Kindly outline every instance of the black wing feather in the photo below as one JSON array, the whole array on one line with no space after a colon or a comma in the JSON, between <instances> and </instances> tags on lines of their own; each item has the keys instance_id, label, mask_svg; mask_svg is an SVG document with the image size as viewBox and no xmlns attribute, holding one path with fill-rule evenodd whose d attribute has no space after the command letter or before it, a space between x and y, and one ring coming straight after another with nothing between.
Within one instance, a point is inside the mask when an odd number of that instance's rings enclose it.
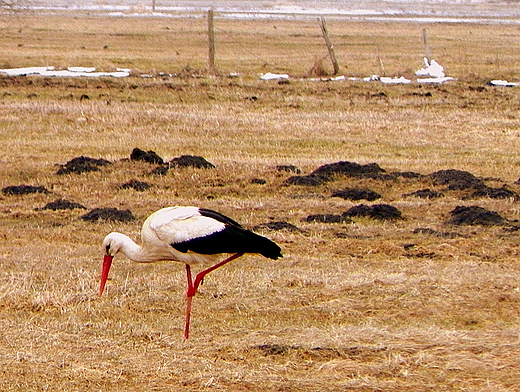
<instances>
[{"instance_id":1,"label":"black wing feather","mask_svg":"<svg viewBox=\"0 0 520 392\"><path fill-rule=\"evenodd\" d=\"M239 223L223 215L211 210L205 209L199 209L201 215L215 219L225 224L225 228L221 231L202 237L195 238L187 241L171 244L176 250L185 253L189 251L201 254L238 253L259 253L268 258L275 259L282 257L280 247L272 241L268 239L243 228Z\"/></svg>"}]
</instances>

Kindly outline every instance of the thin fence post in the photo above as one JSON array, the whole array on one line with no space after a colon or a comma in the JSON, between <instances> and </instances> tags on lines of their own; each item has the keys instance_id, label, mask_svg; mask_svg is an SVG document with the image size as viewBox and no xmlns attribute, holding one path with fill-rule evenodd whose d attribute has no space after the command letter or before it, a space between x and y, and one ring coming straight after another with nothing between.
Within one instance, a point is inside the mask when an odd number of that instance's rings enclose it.
<instances>
[{"instance_id":1,"label":"thin fence post","mask_svg":"<svg viewBox=\"0 0 520 392\"><path fill-rule=\"evenodd\" d=\"M428 64L430 64L431 60L430 50L428 41L427 30L426 28L423 28L422 33L423 31L423 38L425 54L425 58L428 60Z\"/></svg>"},{"instance_id":2,"label":"thin fence post","mask_svg":"<svg viewBox=\"0 0 520 392\"><path fill-rule=\"evenodd\" d=\"M322 16L318 20L327 46L332 63L334 71L334 75L338 74L339 72L339 66L337 60L332 42L328 33L328 31L325 20Z\"/></svg>"},{"instance_id":3,"label":"thin fence post","mask_svg":"<svg viewBox=\"0 0 520 392\"><path fill-rule=\"evenodd\" d=\"M211 8L208 12L208 36L209 58L209 68L211 72L215 72L215 51L214 28L214 12Z\"/></svg>"},{"instance_id":4,"label":"thin fence post","mask_svg":"<svg viewBox=\"0 0 520 392\"><path fill-rule=\"evenodd\" d=\"M152 11L155 12L155 11L156 7L155 9L156 0L152 0Z\"/></svg>"}]
</instances>

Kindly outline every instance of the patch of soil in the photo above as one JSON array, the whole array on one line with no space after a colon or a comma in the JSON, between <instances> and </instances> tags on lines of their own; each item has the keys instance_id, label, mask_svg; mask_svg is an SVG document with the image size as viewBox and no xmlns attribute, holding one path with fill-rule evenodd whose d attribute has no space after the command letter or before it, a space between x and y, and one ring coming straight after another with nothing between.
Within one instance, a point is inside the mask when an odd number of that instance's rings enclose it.
<instances>
[{"instance_id":1,"label":"patch of soil","mask_svg":"<svg viewBox=\"0 0 520 392\"><path fill-rule=\"evenodd\" d=\"M386 204L378 204L369 206L367 205L361 204L351 208L341 215L349 217L354 216L362 216L380 220L391 220L402 219L400 211L396 208L390 205Z\"/></svg>"},{"instance_id":2,"label":"patch of soil","mask_svg":"<svg viewBox=\"0 0 520 392\"><path fill-rule=\"evenodd\" d=\"M325 176L330 176L336 174L341 174L353 177L366 178L375 178L386 171L380 167L375 163L361 165L357 163L345 161L341 161L335 163L323 165L310 174L312 175Z\"/></svg>"},{"instance_id":3,"label":"patch of soil","mask_svg":"<svg viewBox=\"0 0 520 392\"><path fill-rule=\"evenodd\" d=\"M467 207L463 206L457 206L451 213L452 218L447 222L454 225L482 225L486 226L501 225L507 225L508 221L502 217L496 212L490 211L478 206L471 206Z\"/></svg>"},{"instance_id":4,"label":"patch of soil","mask_svg":"<svg viewBox=\"0 0 520 392\"><path fill-rule=\"evenodd\" d=\"M61 165L60 169L57 172L58 175L71 174L71 173L80 174L86 172L97 171L101 170L98 168L112 163L111 162L103 159L98 159L82 156L69 160L65 165Z\"/></svg>"},{"instance_id":5,"label":"patch of soil","mask_svg":"<svg viewBox=\"0 0 520 392\"><path fill-rule=\"evenodd\" d=\"M142 161L153 164L164 164L164 160L153 151L151 150L146 152L138 148L134 148L130 156L130 159L136 161Z\"/></svg>"},{"instance_id":6,"label":"patch of soil","mask_svg":"<svg viewBox=\"0 0 520 392\"><path fill-rule=\"evenodd\" d=\"M411 196L415 197L431 199L442 197L445 195L442 192L434 191L428 188L402 195L405 197Z\"/></svg>"},{"instance_id":7,"label":"patch of soil","mask_svg":"<svg viewBox=\"0 0 520 392\"><path fill-rule=\"evenodd\" d=\"M278 165L277 167L276 165L276 170L280 172L290 172L298 174L302 173L301 172L301 170L295 166L293 165Z\"/></svg>"},{"instance_id":8,"label":"patch of soil","mask_svg":"<svg viewBox=\"0 0 520 392\"><path fill-rule=\"evenodd\" d=\"M316 175L313 174L305 176L292 176L285 180L284 184L288 185L311 186L318 186L322 185L331 180L330 176L320 175Z\"/></svg>"},{"instance_id":9,"label":"patch of soil","mask_svg":"<svg viewBox=\"0 0 520 392\"><path fill-rule=\"evenodd\" d=\"M508 199L510 198L516 201L520 200L520 196L515 192L511 191L504 187L498 188L485 187L477 190L469 196L467 198L487 197L495 199Z\"/></svg>"},{"instance_id":10,"label":"patch of soil","mask_svg":"<svg viewBox=\"0 0 520 392\"><path fill-rule=\"evenodd\" d=\"M364 200L373 201L383 197L379 194L369 189L351 188L345 188L347 189L337 191L332 194L332 197L339 197L348 200Z\"/></svg>"},{"instance_id":11,"label":"patch of soil","mask_svg":"<svg viewBox=\"0 0 520 392\"><path fill-rule=\"evenodd\" d=\"M36 193L41 193L48 194L52 193L45 188L46 187L41 186L19 185L17 186L9 186L2 188L2 192L7 195L22 195Z\"/></svg>"},{"instance_id":12,"label":"patch of soil","mask_svg":"<svg viewBox=\"0 0 520 392\"><path fill-rule=\"evenodd\" d=\"M447 170L441 170L433 173L428 177L432 178L435 185L448 185L448 189L452 190L456 190L477 189L484 187L484 181L476 177L472 174L466 171L451 169Z\"/></svg>"},{"instance_id":13,"label":"patch of soil","mask_svg":"<svg viewBox=\"0 0 520 392\"><path fill-rule=\"evenodd\" d=\"M255 184L264 185L268 182L266 180L258 178L255 178L251 179L251 184Z\"/></svg>"},{"instance_id":14,"label":"patch of soil","mask_svg":"<svg viewBox=\"0 0 520 392\"><path fill-rule=\"evenodd\" d=\"M144 191L149 189L150 188L150 184L133 179L128 182L120 186L121 189L133 189L137 191Z\"/></svg>"},{"instance_id":15,"label":"patch of soil","mask_svg":"<svg viewBox=\"0 0 520 392\"><path fill-rule=\"evenodd\" d=\"M101 219L103 220L114 221L127 222L135 220L135 218L130 210L119 210L115 208L95 208L80 218L86 221L96 221Z\"/></svg>"},{"instance_id":16,"label":"patch of soil","mask_svg":"<svg viewBox=\"0 0 520 392\"><path fill-rule=\"evenodd\" d=\"M159 175L166 175L169 169L170 168L166 165L161 165L159 166L150 172L150 174Z\"/></svg>"},{"instance_id":17,"label":"patch of soil","mask_svg":"<svg viewBox=\"0 0 520 392\"><path fill-rule=\"evenodd\" d=\"M183 155L173 159L169 162L170 166L179 167L184 167L205 168L215 168L215 165L209 162L204 158L200 156Z\"/></svg>"},{"instance_id":18,"label":"patch of soil","mask_svg":"<svg viewBox=\"0 0 520 392\"><path fill-rule=\"evenodd\" d=\"M87 209L86 207L78 203L71 202L67 200L63 199L59 199L57 200L49 203L44 206L45 207L38 208L35 210L45 210L49 209L54 211L59 210L74 209L78 208L79 209Z\"/></svg>"},{"instance_id":19,"label":"patch of soil","mask_svg":"<svg viewBox=\"0 0 520 392\"><path fill-rule=\"evenodd\" d=\"M308 222L327 223L352 223L352 220L346 216L341 215L329 214L316 214L314 215L310 215L305 218L304 221Z\"/></svg>"},{"instance_id":20,"label":"patch of soil","mask_svg":"<svg viewBox=\"0 0 520 392\"><path fill-rule=\"evenodd\" d=\"M283 355L281 356L292 354L302 358L323 361L329 361L338 358L354 358L367 361L377 355L388 350L388 348L383 346L378 347L360 346L355 346L342 348L322 347L305 347L296 345L274 344L261 344L263 345L252 346L251 349L259 350L264 356L274 356Z\"/></svg>"},{"instance_id":21,"label":"patch of soil","mask_svg":"<svg viewBox=\"0 0 520 392\"><path fill-rule=\"evenodd\" d=\"M260 224L254 227L253 230L265 229L266 228L270 230L278 231L281 230L285 230L294 232L296 231L300 231L300 229L294 225L289 223L285 221L272 221L274 222L269 222Z\"/></svg>"},{"instance_id":22,"label":"patch of soil","mask_svg":"<svg viewBox=\"0 0 520 392\"><path fill-rule=\"evenodd\" d=\"M424 175L419 173L408 171L404 171L406 172L393 172L389 174L384 176L385 177L389 179L395 179L399 177L409 179L413 179L422 178L425 176Z\"/></svg>"},{"instance_id":23,"label":"patch of soil","mask_svg":"<svg viewBox=\"0 0 520 392\"><path fill-rule=\"evenodd\" d=\"M443 238L451 238L464 237L463 235L455 232L442 232L429 228L417 228L412 231L413 234L421 234L430 235Z\"/></svg>"}]
</instances>

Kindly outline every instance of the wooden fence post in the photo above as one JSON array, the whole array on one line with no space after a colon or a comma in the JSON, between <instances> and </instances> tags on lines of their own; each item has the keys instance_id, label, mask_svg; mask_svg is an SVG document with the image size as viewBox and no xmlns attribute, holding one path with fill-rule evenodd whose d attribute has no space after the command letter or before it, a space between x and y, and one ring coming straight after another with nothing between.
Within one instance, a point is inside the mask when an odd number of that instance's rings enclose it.
<instances>
[{"instance_id":1,"label":"wooden fence post","mask_svg":"<svg viewBox=\"0 0 520 392\"><path fill-rule=\"evenodd\" d=\"M425 51L425 57L428 61L428 64L430 64L431 60L430 50L428 42L427 29L425 28L423 28L423 39Z\"/></svg>"},{"instance_id":2,"label":"wooden fence post","mask_svg":"<svg viewBox=\"0 0 520 392\"><path fill-rule=\"evenodd\" d=\"M152 11L155 12L155 11L156 7L155 9L156 0L152 0Z\"/></svg>"},{"instance_id":3,"label":"wooden fence post","mask_svg":"<svg viewBox=\"0 0 520 392\"><path fill-rule=\"evenodd\" d=\"M209 57L209 68L210 72L215 72L215 51L214 28L214 12L211 8L208 12L208 35Z\"/></svg>"},{"instance_id":4,"label":"wooden fence post","mask_svg":"<svg viewBox=\"0 0 520 392\"><path fill-rule=\"evenodd\" d=\"M328 32L325 20L322 16L318 20L327 46L332 63L334 71L334 75L338 74L339 72L339 66L337 60L332 42L328 33Z\"/></svg>"}]
</instances>

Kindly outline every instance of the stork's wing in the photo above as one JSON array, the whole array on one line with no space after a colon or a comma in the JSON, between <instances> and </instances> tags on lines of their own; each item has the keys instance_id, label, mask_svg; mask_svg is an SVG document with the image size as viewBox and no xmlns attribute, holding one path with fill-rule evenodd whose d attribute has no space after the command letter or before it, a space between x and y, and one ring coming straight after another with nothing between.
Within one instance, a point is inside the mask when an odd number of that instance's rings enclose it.
<instances>
[{"instance_id":1,"label":"stork's wing","mask_svg":"<svg viewBox=\"0 0 520 392\"><path fill-rule=\"evenodd\" d=\"M202 216L197 207L170 207L158 211L151 216L150 227L156 234L159 239L164 242L173 246L174 244L183 243L199 238L206 237L225 229L225 224L210 217Z\"/></svg>"}]
</instances>

